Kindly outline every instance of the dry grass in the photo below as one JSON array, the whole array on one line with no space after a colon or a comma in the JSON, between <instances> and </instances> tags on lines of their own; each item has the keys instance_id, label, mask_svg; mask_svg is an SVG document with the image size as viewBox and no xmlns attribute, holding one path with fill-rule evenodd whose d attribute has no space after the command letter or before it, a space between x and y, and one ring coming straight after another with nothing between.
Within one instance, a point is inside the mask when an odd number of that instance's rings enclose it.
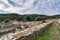
<instances>
[{"instance_id":1,"label":"dry grass","mask_svg":"<svg viewBox=\"0 0 60 40\"><path fill-rule=\"evenodd\" d=\"M43 32L42 32L40 36L34 39L35 40L60 40L60 25L56 22L54 22L51 26L51 27L46 30Z\"/></svg>"}]
</instances>

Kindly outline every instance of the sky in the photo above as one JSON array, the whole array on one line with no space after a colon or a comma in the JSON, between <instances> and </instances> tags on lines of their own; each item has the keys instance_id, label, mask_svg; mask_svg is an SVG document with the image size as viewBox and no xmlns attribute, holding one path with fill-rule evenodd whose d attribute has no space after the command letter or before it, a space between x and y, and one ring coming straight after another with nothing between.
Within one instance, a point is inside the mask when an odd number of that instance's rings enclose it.
<instances>
[{"instance_id":1,"label":"sky","mask_svg":"<svg viewBox=\"0 0 60 40\"><path fill-rule=\"evenodd\" d=\"M60 0L0 0L0 14L3 13L1 14L8 13L15 13L24 15L25 14L36 14L49 15L55 15L60 14Z\"/></svg>"}]
</instances>

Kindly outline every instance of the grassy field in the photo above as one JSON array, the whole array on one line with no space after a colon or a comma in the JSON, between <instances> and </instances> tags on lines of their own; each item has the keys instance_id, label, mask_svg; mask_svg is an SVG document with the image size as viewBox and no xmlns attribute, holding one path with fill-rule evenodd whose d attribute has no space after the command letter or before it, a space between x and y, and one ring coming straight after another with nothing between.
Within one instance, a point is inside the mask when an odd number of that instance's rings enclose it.
<instances>
[{"instance_id":1,"label":"grassy field","mask_svg":"<svg viewBox=\"0 0 60 40\"><path fill-rule=\"evenodd\" d=\"M60 40L60 26L56 21L53 25L52 23L52 26L43 32L36 38L33 40Z\"/></svg>"}]
</instances>

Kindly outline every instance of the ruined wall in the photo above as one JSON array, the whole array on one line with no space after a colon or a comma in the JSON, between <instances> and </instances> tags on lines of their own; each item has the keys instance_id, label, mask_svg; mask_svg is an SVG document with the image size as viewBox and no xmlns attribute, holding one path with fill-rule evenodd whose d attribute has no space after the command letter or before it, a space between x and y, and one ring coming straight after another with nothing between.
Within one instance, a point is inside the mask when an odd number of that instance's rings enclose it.
<instances>
[{"instance_id":1,"label":"ruined wall","mask_svg":"<svg viewBox=\"0 0 60 40\"><path fill-rule=\"evenodd\" d=\"M52 23L49 24L45 26L46 27L39 29L41 30L35 31L31 34L27 36L23 36L18 39L15 40L34 40L37 36L38 38L39 34L52 25Z\"/></svg>"}]
</instances>

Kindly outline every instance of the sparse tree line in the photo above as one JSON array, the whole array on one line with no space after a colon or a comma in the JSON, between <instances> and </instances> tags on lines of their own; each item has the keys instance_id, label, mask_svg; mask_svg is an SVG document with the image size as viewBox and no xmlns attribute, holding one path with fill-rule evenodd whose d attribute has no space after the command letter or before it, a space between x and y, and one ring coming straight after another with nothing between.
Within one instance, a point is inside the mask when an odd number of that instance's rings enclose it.
<instances>
[{"instance_id":1,"label":"sparse tree line","mask_svg":"<svg viewBox=\"0 0 60 40\"><path fill-rule=\"evenodd\" d=\"M20 17L17 17L16 20L19 21L38 21L45 20L47 19L39 16L35 17L27 16L22 17L24 18Z\"/></svg>"},{"instance_id":2,"label":"sparse tree line","mask_svg":"<svg viewBox=\"0 0 60 40\"><path fill-rule=\"evenodd\" d=\"M24 21L39 21L43 20L56 18L60 18L60 16L52 16L40 15L34 15L36 14L28 15L24 15L12 14L0 14L0 22L6 20L7 19L11 20Z\"/></svg>"},{"instance_id":3,"label":"sparse tree line","mask_svg":"<svg viewBox=\"0 0 60 40\"><path fill-rule=\"evenodd\" d=\"M8 16L0 18L0 21L5 21L3 20L9 21L5 19L13 20L22 21L38 21L45 20L47 19L39 16L35 17L29 16L13 16L15 17L11 16L10 17Z\"/></svg>"}]
</instances>

